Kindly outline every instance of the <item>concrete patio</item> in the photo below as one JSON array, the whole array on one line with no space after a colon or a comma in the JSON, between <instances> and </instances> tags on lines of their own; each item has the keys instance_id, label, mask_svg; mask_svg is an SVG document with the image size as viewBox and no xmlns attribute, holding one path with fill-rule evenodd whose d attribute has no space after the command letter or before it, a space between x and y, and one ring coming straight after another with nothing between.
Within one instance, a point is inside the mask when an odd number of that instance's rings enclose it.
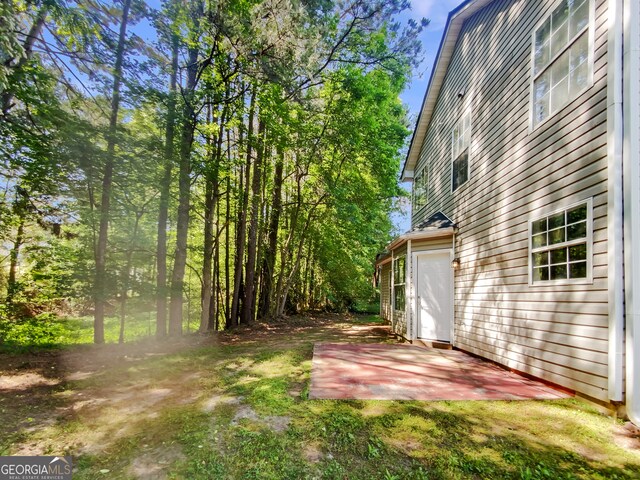
<instances>
[{"instance_id":1,"label":"concrete patio","mask_svg":"<svg viewBox=\"0 0 640 480\"><path fill-rule=\"evenodd\" d=\"M431 401L438 400L518 400L566 398L570 395L541 383L508 371L491 363L456 350L443 350L403 344L337 344L317 343L314 348L309 399L342 399L415 400Z\"/></svg>"}]
</instances>

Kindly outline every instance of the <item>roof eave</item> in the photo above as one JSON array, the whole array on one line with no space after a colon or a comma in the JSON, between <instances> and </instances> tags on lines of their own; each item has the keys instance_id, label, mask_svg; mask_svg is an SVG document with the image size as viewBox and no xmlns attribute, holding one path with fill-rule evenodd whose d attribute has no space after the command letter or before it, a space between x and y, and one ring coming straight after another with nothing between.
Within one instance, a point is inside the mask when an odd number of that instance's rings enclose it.
<instances>
[{"instance_id":1,"label":"roof eave","mask_svg":"<svg viewBox=\"0 0 640 480\"><path fill-rule=\"evenodd\" d=\"M427 132L437 100L443 82L464 21L493 0L467 0L449 13L445 27L444 33L440 43L420 112L401 174L401 181L405 182L413 179L413 175L420 153L421 147Z\"/></svg>"},{"instance_id":2,"label":"roof eave","mask_svg":"<svg viewBox=\"0 0 640 480\"><path fill-rule=\"evenodd\" d=\"M390 243L385 249L390 251L399 247L410 240L424 240L437 238L451 236L455 233L456 229L453 227L444 228L435 230L424 231L411 231L399 236Z\"/></svg>"}]
</instances>

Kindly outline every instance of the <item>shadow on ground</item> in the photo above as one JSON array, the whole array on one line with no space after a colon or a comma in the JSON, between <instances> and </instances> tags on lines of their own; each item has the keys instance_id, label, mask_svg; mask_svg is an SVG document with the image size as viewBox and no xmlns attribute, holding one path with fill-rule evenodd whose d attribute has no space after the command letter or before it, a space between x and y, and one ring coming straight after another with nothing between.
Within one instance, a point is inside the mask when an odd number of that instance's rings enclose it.
<instances>
[{"instance_id":1,"label":"shadow on ground","mask_svg":"<svg viewBox=\"0 0 640 480\"><path fill-rule=\"evenodd\" d=\"M640 458L637 432L631 427L600 415L594 408L578 400L501 402L332 401L308 399L313 342L394 342L387 329L376 317L360 318L324 315L315 317L297 317L271 324L258 324L229 333L207 336L192 335L173 342L140 342L136 344L75 347L59 351L0 356L0 445L4 454L72 454L76 466L75 479L93 479L108 473L110 478L356 478L520 478L524 479L615 478L640 478Z\"/></svg>"}]
</instances>

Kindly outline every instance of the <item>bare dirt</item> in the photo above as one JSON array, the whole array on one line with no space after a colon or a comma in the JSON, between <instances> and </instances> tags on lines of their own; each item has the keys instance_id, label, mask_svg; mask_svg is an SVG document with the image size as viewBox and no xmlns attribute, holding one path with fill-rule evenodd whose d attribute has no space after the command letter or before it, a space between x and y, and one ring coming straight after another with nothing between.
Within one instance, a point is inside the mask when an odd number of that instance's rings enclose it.
<instances>
[{"instance_id":1,"label":"bare dirt","mask_svg":"<svg viewBox=\"0 0 640 480\"><path fill-rule=\"evenodd\" d=\"M68 442L65 448L77 454L98 454L106 450L113 439L131 434L140 422L155 417L168 406L198 403L203 411L211 411L219 405L230 404L237 408L235 423L245 419L259 422L276 431L285 430L291 420L287 417L260 417L248 407L241 404L241 399L213 394L203 395L201 372L167 371L163 378L147 377L141 372L146 361L196 350L205 347L237 345L247 346L268 344L274 348L291 346L292 342L335 341L380 341L390 337L387 327L344 323L344 316L323 314L316 316L294 317L239 327L231 331L208 335L190 334L177 339L153 339L127 344L86 345L27 353L0 353L0 439L0 450L8 449L11 454L35 455L48 453L52 445L45 440L26 440L27 435L59 422L79 420L84 424L93 424L96 428L77 436L67 434ZM157 449L145 450L132 466L131 471L137 478L162 478L163 472L146 466L162 464L163 455L173 458L180 455ZM300 395L301 387L294 394Z\"/></svg>"}]
</instances>

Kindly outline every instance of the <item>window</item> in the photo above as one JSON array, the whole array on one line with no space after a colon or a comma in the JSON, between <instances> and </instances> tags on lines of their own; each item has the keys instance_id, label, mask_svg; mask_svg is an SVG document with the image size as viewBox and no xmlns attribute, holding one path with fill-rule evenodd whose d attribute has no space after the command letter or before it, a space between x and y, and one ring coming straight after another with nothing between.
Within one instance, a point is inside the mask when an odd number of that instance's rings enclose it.
<instances>
[{"instance_id":1,"label":"window","mask_svg":"<svg viewBox=\"0 0 640 480\"><path fill-rule=\"evenodd\" d=\"M590 200L532 221L530 225L530 272L532 284L551 282L589 281L591 277L591 236L592 212Z\"/></svg>"},{"instance_id":2,"label":"window","mask_svg":"<svg viewBox=\"0 0 640 480\"><path fill-rule=\"evenodd\" d=\"M405 310L405 293L406 271L406 258L404 255L395 259L394 260L394 273L393 277L394 289L394 310Z\"/></svg>"},{"instance_id":3,"label":"window","mask_svg":"<svg viewBox=\"0 0 640 480\"><path fill-rule=\"evenodd\" d=\"M552 13L534 33L533 46L533 123L534 127L552 115L568 102L576 98L581 91L590 85L591 71L590 36L589 31L591 11L591 0L562 0Z\"/></svg>"},{"instance_id":4,"label":"window","mask_svg":"<svg viewBox=\"0 0 640 480\"><path fill-rule=\"evenodd\" d=\"M471 118L470 113L465 113L453 130L452 135L452 191L454 191L468 180L469 176L469 152L471 133Z\"/></svg>"},{"instance_id":5,"label":"window","mask_svg":"<svg viewBox=\"0 0 640 480\"><path fill-rule=\"evenodd\" d=\"M427 203L427 177L426 166L416 175L413 186L413 202L414 212L425 206Z\"/></svg>"}]
</instances>

